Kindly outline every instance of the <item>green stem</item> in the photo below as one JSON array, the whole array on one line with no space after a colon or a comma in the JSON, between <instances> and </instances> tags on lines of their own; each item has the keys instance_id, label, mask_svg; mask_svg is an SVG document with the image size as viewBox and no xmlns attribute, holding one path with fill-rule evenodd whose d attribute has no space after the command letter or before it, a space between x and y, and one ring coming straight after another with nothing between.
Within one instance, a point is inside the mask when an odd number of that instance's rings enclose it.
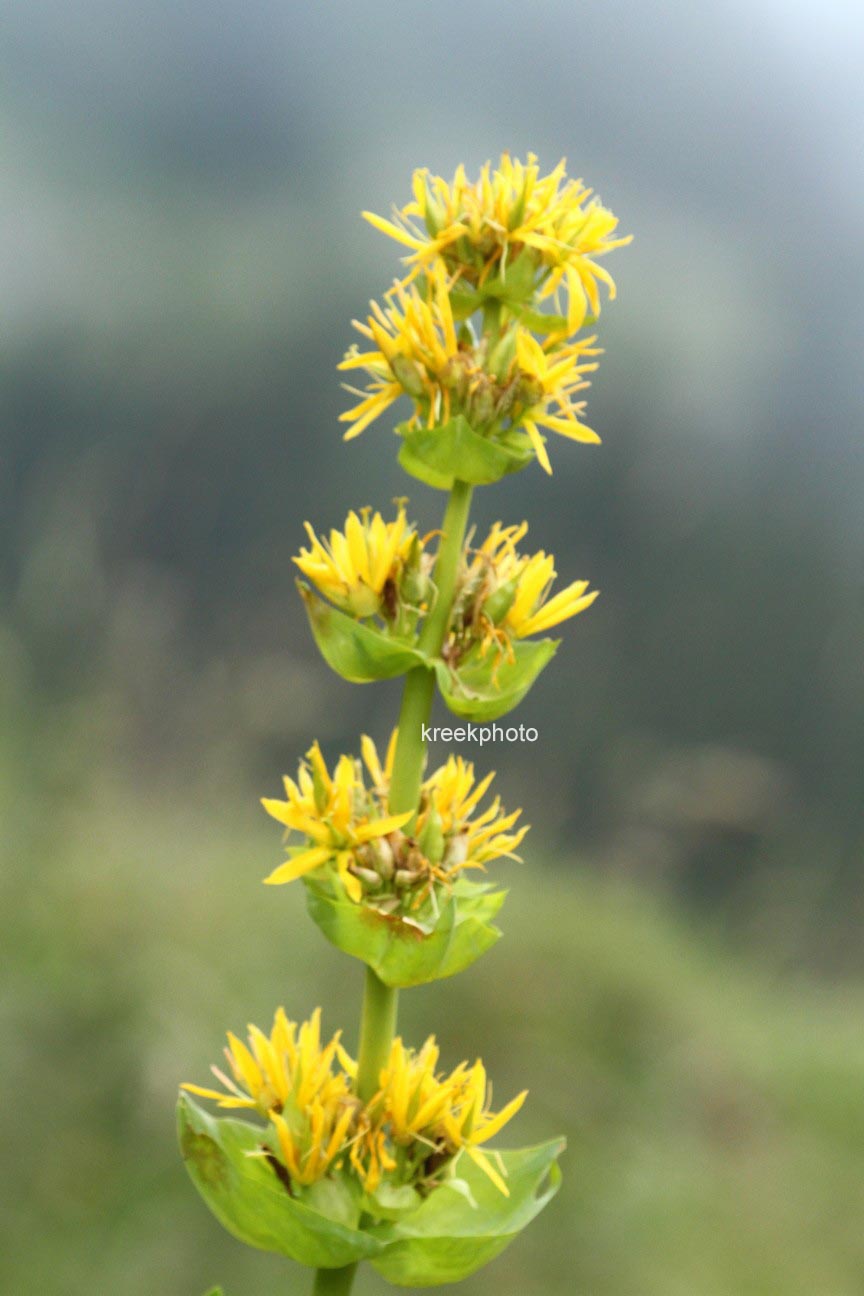
<instances>
[{"instance_id":1,"label":"green stem","mask_svg":"<svg viewBox=\"0 0 864 1296\"><path fill-rule=\"evenodd\" d=\"M430 718L435 686L435 671L421 665L407 673L398 725L398 735L389 803L391 814L418 809L425 756L425 744L422 731ZM435 567L436 600L420 635L418 647L431 658L440 653L449 624L470 508L473 487L457 480L451 491L442 526L443 535ZM367 967L360 1031L356 1093L365 1104L378 1091L381 1070L386 1063L397 1022L398 991L385 985L371 968ZM318 1269L312 1296L346 1296L350 1292L357 1264L338 1270Z\"/></svg>"},{"instance_id":2,"label":"green stem","mask_svg":"<svg viewBox=\"0 0 864 1296\"><path fill-rule=\"evenodd\" d=\"M398 735L389 805L392 814L415 809L418 805L425 753L422 729L429 722L435 687L435 672L421 665L407 673L398 725ZM440 653L449 623L470 507L473 487L457 480L453 485L442 526L443 535L434 574L437 593L435 603L423 626L418 645L419 650L434 658Z\"/></svg>"},{"instance_id":3,"label":"green stem","mask_svg":"<svg viewBox=\"0 0 864 1296\"><path fill-rule=\"evenodd\" d=\"M346 1296L350 1293L357 1267L356 1262L346 1267L337 1269L321 1269L317 1270L312 1296Z\"/></svg>"},{"instance_id":4,"label":"green stem","mask_svg":"<svg viewBox=\"0 0 864 1296\"><path fill-rule=\"evenodd\" d=\"M367 1104L378 1090L380 1073L386 1064L392 1040L395 1034L398 1003L398 991L384 984L371 968L367 966L364 997L361 1016L358 1069L355 1087L358 1097Z\"/></svg>"}]
</instances>

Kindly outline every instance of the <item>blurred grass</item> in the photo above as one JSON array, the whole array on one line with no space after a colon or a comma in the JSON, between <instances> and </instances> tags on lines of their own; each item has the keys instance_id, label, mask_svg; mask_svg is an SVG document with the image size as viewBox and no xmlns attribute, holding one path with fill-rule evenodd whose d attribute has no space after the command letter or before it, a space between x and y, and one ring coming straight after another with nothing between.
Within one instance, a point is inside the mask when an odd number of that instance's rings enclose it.
<instances>
[{"instance_id":1,"label":"blurred grass","mask_svg":"<svg viewBox=\"0 0 864 1296\"><path fill-rule=\"evenodd\" d=\"M565 879L531 859L506 868L505 939L468 975L402 996L401 1027L412 1041L435 1029L448 1063L483 1052L501 1102L527 1084L531 1099L509 1132L512 1143L566 1133L565 1184L557 1200L506 1256L462 1286L466 1296L495 1291L501 1296L772 1296L856 1296L864 1287L864 1035L864 990L758 971L642 892L574 871ZM305 917L300 887L268 891L257 883L279 856L279 842L249 792L190 770L190 791L136 784L116 770L96 772L73 746L51 775L8 758L2 895L2 1155L5 1238L0 1239L0 1290L14 1296L199 1295L218 1280L230 1296L309 1291L307 1275L279 1258L246 1251L212 1221L188 1182L173 1141L173 1104L179 1079L203 1079L221 1051L224 1029L269 1021L278 1002L300 1017L321 1001L328 1030L342 1025L352 1045L359 1006L360 970L325 944ZM358 1296L370 1296L384 1285L370 1272L357 1284Z\"/></svg>"}]
</instances>

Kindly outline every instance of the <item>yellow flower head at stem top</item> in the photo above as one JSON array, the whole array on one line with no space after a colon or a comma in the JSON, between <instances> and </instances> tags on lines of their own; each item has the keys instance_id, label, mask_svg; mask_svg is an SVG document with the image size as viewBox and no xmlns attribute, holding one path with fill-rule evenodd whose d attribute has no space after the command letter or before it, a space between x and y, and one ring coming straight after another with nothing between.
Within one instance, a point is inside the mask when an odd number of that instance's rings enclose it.
<instances>
[{"instance_id":1,"label":"yellow flower head at stem top","mask_svg":"<svg viewBox=\"0 0 864 1296\"><path fill-rule=\"evenodd\" d=\"M408 567L419 568L423 542L406 519L404 503L399 502L396 518L391 522L385 522L381 514L368 508L349 513L343 530L331 530L329 539L319 538L309 523L305 524L310 543L293 560L303 574L337 607L358 618L366 618L378 615L389 621L395 620L400 604L402 579Z\"/></svg>"},{"instance_id":2,"label":"yellow flower head at stem top","mask_svg":"<svg viewBox=\"0 0 864 1296\"><path fill-rule=\"evenodd\" d=\"M407 282L440 260L452 276L481 291L493 276L506 283L507 272L520 279L519 270L528 269L526 295L537 292L541 301L564 288L567 298L567 331L572 334L582 326L589 307L596 318L600 310L598 282L604 283L613 299L616 285L606 269L596 262L599 257L630 242L630 237L614 237L618 221L580 180L567 179L564 159L548 175L541 177L535 155L529 154L525 164L504 153L494 171L488 161L473 184L460 165L450 183L424 168L413 172L413 200L395 212L393 222L366 211L362 215L376 228L410 249L405 261L410 268Z\"/></svg>"},{"instance_id":3,"label":"yellow flower head at stem top","mask_svg":"<svg viewBox=\"0 0 864 1296\"><path fill-rule=\"evenodd\" d=\"M527 523L505 526L497 521L478 549L466 548L451 628L451 637L446 649L449 659L455 661L479 642L484 654L493 643L505 655L512 656L511 641L542 633L587 609L596 600L599 590L588 591L589 581L577 580L549 598L556 575L554 556L542 550L530 555L520 554L516 547L528 531Z\"/></svg>"},{"instance_id":4,"label":"yellow flower head at stem top","mask_svg":"<svg viewBox=\"0 0 864 1296\"><path fill-rule=\"evenodd\" d=\"M493 773L476 783L473 765L455 756L423 781L416 822L410 835L404 830L413 813L387 815L396 739L394 730L383 762L370 737L361 738L362 763L342 755L331 777L316 743L309 751L296 780L285 777L286 801L263 799L264 809L288 829L306 840L265 880L274 885L309 875L336 888L357 904L362 901L383 915L420 925L428 908L433 918L437 913L437 891L442 886L449 888L465 870L483 870L490 861L514 854L529 828L514 826L522 811L504 813L497 797L481 812L477 810L494 777Z\"/></svg>"}]
</instances>

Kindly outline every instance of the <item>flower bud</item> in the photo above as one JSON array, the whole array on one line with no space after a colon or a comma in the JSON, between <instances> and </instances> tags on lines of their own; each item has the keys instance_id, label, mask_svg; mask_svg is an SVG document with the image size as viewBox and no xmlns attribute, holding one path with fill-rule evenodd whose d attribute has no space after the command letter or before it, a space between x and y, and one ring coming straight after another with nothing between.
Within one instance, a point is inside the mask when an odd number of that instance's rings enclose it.
<instances>
[{"instance_id":1,"label":"flower bud","mask_svg":"<svg viewBox=\"0 0 864 1296\"><path fill-rule=\"evenodd\" d=\"M524 407L531 408L543 399L543 385L537 378L523 373L520 377L518 385L518 399Z\"/></svg>"},{"instance_id":2,"label":"flower bud","mask_svg":"<svg viewBox=\"0 0 864 1296\"><path fill-rule=\"evenodd\" d=\"M492 349L489 354L487 365L489 370L499 381L503 381L515 357L516 351L516 329L511 327L505 330Z\"/></svg>"},{"instance_id":3,"label":"flower bud","mask_svg":"<svg viewBox=\"0 0 864 1296\"><path fill-rule=\"evenodd\" d=\"M461 866L468 857L467 838L463 832L449 839L444 860L444 866L449 869Z\"/></svg>"},{"instance_id":4,"label":"flower bud","mask_svg":"<svg viewBox=\"0 0 864 1296\"><path fill-rule=\"evenodd\" d=\"M441 384L447 389L451 390L459 403L464 402L468 394L471 365L468 355L460 351L449 359L441 374Z\"/></svg>"},{"instance_id":5,"label":"flower bud","mask_svg":"<svg viewBox=\"0 0 864 1296\"><path fill-rule=\"evenodd\" d=\"M418 839L418 846L427 860L434 864L440 863L444 853L444 841L441 816L433 804L429 809L423 828Z\"/></svg>"},{"instance_id":6,"label":"flower bud","mask_svg":"<svg viewBox=\"0 0 864 1296\"><path fill-rule=\"evenodd\" d=\"M469 402L469 420L475 428L481 427L487 423L493 418L495 410L495 392L494 385L484 376L480 381Z\"/></svg>"},{"instance_id":7,"label":"flower bud","mask_svg":"<svg viewBox=\"0 0 864 1296\"><path fill-rule=\"evenodd\" d=\"M367 869L374 868L376 862L373 847L370 843L365 843L354 849L354 859L357 865Z\"/></svg>"},{"instance_id":8,"label":"flower bud","mask_svg":"<svg viewBox=\"0 0 864 1296\"><path fill-rule=\"evenodd\" d=\"M434 199L427 186L425 190L424 223L431 238L435 238L439 232L447 224L447 216L446 211L442 204Z\"/></svg>"},{"instance_id":9,"label":"flower bud","mask_svg":"<svg viewBox=\"0 0 864 1296\"><path fill-rule=\"evenodd\" d=\"M380 888L381 879L378 873L370 869L359 866L355 864L350 867L350 872L364 883L368 888L375 889Z\"/></svg>"},{"instance_id":10,"label":"flower bud","mask_svg":"<svg viewBox=\"0 0 864 1296\"><path fill-rule=\"evenodd\" d=\"M495 409L495 414L496 418L502 418L510 413L517 402L519 390L518 383L511 380L500 391Z\"/></svg>"},{"instance_id":11,"label":"flower bud","mask_svg":"<svg viewBox=\"0 0 864 1296\"><path fill-rule=\"evenodd\" d=\"M415 536L404 564L400 585L400 592L403 600L408 604L416 608L423 604L428 598L430 585L429 576L424 568L423 557L423 550L419 537Z\"/></svg>"},{"instance_id":12,"label":"flower bud","mask_svg":"<svg viewBox=\"0 0 864 1296\"><path fill-rule=\"evenodd\" d=\"M396 355L389 362L390 368L394 376L406 393L414 398L419 398L426 394L426 386L424 380L424 372L418 363L406 356Z\"/></svg>"},{"instance_id":13,"label":"flower bud","mask_svg":"<svg viewBox=\"0 0 864 1296\"><path fill-rule=\"evenodd\" d=\"M389 881L393 876L395 869L393 851L386 838L380 838L375 842L374 853L374 860L378 875L383 881Z\"/></svg>"},{"instance_id":14,"label":"flower bud","mask_svg":"<svg viewBox=\"0 0 864 1296\"><path fill-rule=\"evenodd\" d=\"M492 623L497 626L501 624L514 602L519 584L518 577L514 577L497 588L485 601L483 605L483 611Z\"/></svg>"}]
</instances>

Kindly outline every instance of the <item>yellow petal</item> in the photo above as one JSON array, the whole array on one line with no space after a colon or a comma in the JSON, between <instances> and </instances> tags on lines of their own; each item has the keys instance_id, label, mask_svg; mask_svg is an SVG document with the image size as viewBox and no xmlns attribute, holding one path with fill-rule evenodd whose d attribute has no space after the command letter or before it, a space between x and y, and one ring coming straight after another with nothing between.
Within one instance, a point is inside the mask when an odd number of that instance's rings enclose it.
<instances>
[{"instance_id":1,"label":"yellow petal","mask_svg":"<svg viewBox=\"0 0 864 1296\"><path fill-rule=\"evenodd\" d=\"M524 420L524 426L541 466L547 474L552 475L552 469L544 443L536 424L533 420Z\"/></svg>"},{"instance_id":2,"label":"yellow petal","mask_svg":"<svg viewBox=\"0 0 864 1296\"><path fill-rule=\"evenodd\" d=\"M237 1097L207 1088L189 1083L182 1083L180 1088L199 1096L218 1101L223 1108L255 1108L256 1104L253 1099Z\"/></svg>"},{"instance_id":3,"label":"yellow petal","mask_svg":"<svg viewBox=\"0 0 864 1296\"><path fill-rule=\"evenodd\" d=\"M361 844L369 841L377 837L385 835L403 826L412 818L414 811L409 811L401 814L393 815L372 821L354 830L352 835L356 843Z\"/></svg>"},{"instance_id":4,"label":"yellow petal","mask_svg":"<svg viewBox=\"0 0 864 1296\"><path fill-rule=\"evenodd\" d=\"M318 867L332 857L334 851L328 847L314 847L286 861L263 880L265 884L276 885L287 883L300 877Z\"/></svg>"},{"instance_id":5,"label":"yellow petal","mask_svg":"<svg viewBox=\"0 0 864 1296\"><path fill-rule=\"evenodd\" d=\"M422 248L424 244L423 240L419 239L400 228L388 220L368 211L364 211L360 214L375 228L407 246L415 250Z\"/></svg>"},{"instance_id":6,"label":"yellow petal","mask_svg":"<svg viewBox=\"0 0 864 1296\"><path fill-rule=\"evenodd\" d=\"M524 1090L498 1113L482 1124L480 1133L475 1135L474 1140L477 1144L483 1143L496 1134L520 1110L527 1096L528 1091Z\"/></svg>"},{"instance_id":7,"label":"yellow petal","mask_svg":"<svg viewBox=\"0 0 864 1296\"><path fill-rule=\"evenodd\" d=\"M486 1174L495 1186L504 1196L509 1197L509 1190L504 1180L500 1174L492 1165L487 1155L474 1146L467 1146L465 1150L474 1163Z\"/></svg>"}]
</instances>

